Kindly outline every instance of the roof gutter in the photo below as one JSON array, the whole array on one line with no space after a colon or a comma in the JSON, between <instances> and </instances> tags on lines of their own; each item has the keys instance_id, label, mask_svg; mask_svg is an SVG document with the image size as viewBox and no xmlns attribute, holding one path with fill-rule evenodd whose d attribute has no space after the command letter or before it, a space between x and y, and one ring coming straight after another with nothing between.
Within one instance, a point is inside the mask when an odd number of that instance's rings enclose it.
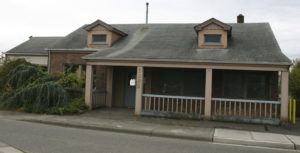
<instances>
[{"instance_id":1,"label":"roof gutter","mask_svg":"<svg viewBox=\"0 0 300 153\"><path fill-rule=\"evenodd\" d=\"M97 49L59 49L51 48L47 48L44 50L51 51L100 51Z\"/></svg>"},{"instance_id":2,"label":"roof gutter","mask_svg":"<svg viewBox=\"0 0 300 153\"><path fill-rule=\"evenodd\" d=\"M22 56L20 55L31 56L46 56L49 54L45 53L10 53L6 52L3 54L8 55L17 55Z\"/></svg>"},{"instance_id":3,"label":"roof gutter","mask_svg":"<svg viewBox=\"0 0 300 153\"><path fill-rule=\"evenodd\" d=\"M224 64L241 65L259 65L282 66L290 66L293 64L291 63L284 63L278 64L280 63L275 63L267 62L269 63L261 62L252 63L244 62L236 63L232 62L220 61L208 61L210 60L204 61L191 60L183 59L179 59L175 60L169 59L142 59L126 58L122 58L106 59L108 58L93 59L85 56L81 58L87 61L95 61L99 60L104 61L109 61L113 62L114 61L135 62L170 62L187 63L191 63L208 64Z\"/></svg>"},{"instance_id":4,"label":"roof gutter","mask_svg":"<svg viewBox=\"0 0 300 153\"><path fill-rule=\"evenodd\" d=\"M251 63L228 63L222 62L218 63L214 63L206 61L201 62L191 61L164 61L134 60L111 60L107 59L95 60L90 59L90 60L85 59L88 65L89 64L93 65L112 66L135 66L154 67L185 68L191 68L202 69L209 68L214 69L235 70L247 70L268 71L289 71L289 69L290 65L269 64Z\"/></svg>"}]
</instances>

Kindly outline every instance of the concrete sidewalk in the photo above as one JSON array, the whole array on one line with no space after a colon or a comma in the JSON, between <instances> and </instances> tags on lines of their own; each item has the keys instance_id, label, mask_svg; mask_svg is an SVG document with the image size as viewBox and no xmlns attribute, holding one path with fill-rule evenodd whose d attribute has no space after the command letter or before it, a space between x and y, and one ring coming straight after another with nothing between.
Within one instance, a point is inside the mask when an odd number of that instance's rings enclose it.
<instances>
[{"instance_id":1,"label":"concrete sidewalk","mask_svg":"<svg viewBox=\"0 0 300 153\"><path fill-rule=\"evenodd\" d=\"M41 123L74 127L80 128L101 130L119 132L138 134L146 135L150 136L171 137L183 139L199 140L219 143L234 144L252 146L268 147L272 148L291 149L295 149L300 150L300 136L279 134L273 133L238 130L231 129L213 128L188 127L178 126L171 126L152 124L148 124L126 123L113 121L109 122L95 123L91 124L86 122L66 122L52 119L50 120L25 119L24 121L36 122Z\"/></svg>"},{"instance_id":2,"label":"concrete sidewalk","mask_svg":"<svg viewBox=\"0 0 300 153\"><path fill-rule=\"evenodd\" d=\"M0 153L23 153L23 152L6 144L1 142L0 140Z\"/></svg>"},{"instance_id":3,"label":"concrete sidewalk","mask_svg":"<svg viewBox=\"0 0 300 153\"><path fill-rule=\"evenodd\" d=\"M220 143L224 143L257 146L288 149L300 149L300 136L291 135L292 132L299 135L297 130L290 130L283 127L270 126L266 127L265 125L253 124L244 124L224 122L203 121L195 120L181 120L157 118L143 117L134 116L132 112L127 110L117 111L109 111L103 110L101 111L93 111L89 113L81 115L65 116L29 114L18 112L0 111L0 118L41 123L48 124L79 128L110 131L119 132L139 134L151 136L172 137L186 139L199 140ZM268 131L266 129L275 131L276 133Z\"/></svg>"},{"instance_id":4,"label":"concrete sidewalk","mask_svg":"<svg viewBox=\"0 0 300 153\"><path fill-rule=\"evenodd\" d=\"M253 146L269 147L274 148L291 149L295 149L300 150L299 146L300 142L300 136L293 136L280 134L268 133L259 132L247 131L238 130L224 129L216 128L215 131L213 140L214 142L223 143L235 144Z\"/></svg>"}]
</instances>

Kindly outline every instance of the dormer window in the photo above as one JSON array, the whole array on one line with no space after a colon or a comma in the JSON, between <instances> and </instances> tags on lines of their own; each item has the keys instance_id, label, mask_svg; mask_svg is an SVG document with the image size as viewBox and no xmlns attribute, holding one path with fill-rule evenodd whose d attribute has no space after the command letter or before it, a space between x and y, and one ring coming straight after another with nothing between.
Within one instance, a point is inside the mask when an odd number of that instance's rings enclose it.
<instances>
[{"instance_id":1,"label":"dormer window","mask_svg":"<svg viewBox=\"0 0 300 153\"><path fill-rule=\"evenodd\" d=\"M218 34L204 34L204 45L222 45L221 41L222 35Z\"/></svg>"},{"instance_id":2,"label":"dormer window","mask_svg":"<svg viewBox=\"0 0 300 153\"><path fill-rule=\"evenodd\" d=\"M92 43L95 44L106 44L107 42L107 36L104 34L96 34L92 35Z\"/></svg>"},{"instance_id":3,"label":"dormer window","mask_svg":"<svg viewBox=\"0 0 300 153\"><path fill-rule=\"evenodd\" d=\"M210 19L202 23L195 26L194 28L197 34L198 38L198 48L227 48L228 44L228 39L230 36L232 27L229 25L217 20L213 18Z\"/></svg>"},{"instance_id":4,"label":"dormer window","mask_svg":"<svg viewBox=\"0 0 300 153\"><path fill-rule=\"evenodd\" d=\"M106 23L100 20L96 20L96 21L84 27L84 29L88 32L87 45L89 47L109 47L111 46L117 41L123 37L127 36L127 34Z\"/></svg>"}]
</instances>

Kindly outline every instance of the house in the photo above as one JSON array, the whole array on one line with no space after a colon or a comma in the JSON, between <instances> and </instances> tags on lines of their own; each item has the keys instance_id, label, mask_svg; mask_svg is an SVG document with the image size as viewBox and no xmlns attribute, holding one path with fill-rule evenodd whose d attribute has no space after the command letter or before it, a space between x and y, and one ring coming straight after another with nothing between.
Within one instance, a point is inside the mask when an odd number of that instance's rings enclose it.
<instances>
[{"instance_id":1,"label":"house","mask_svg":"<svg viewBox=\"0 0 300 153\"><path fill-rule=\"evenodd\" d=\"M7 60L11 60L15 59L22 58L31 63L46 67L48 64L48 53L46 49L45 51L45 48L49 48L63 37L34 37L30 36L28 40L17 46L11 49L4 54L6 54L6 58Z\"/></svg>"},{"instance_id":2,"label":"house","mask_svg":"<svg viewBox=\"0 0 300 153\"><path fill-rule=\"evenodd\" d=\"M135 115L145 115L220 120L277 124L288 120L288 78L291 62L282 52L268 23L244 23L244 16L239 15L236 23L225 23L213 18L199 24L108 24L100 20L84 25L68 35L62 38L53 45L47 49L48 53L48 71L52 73L61 72L70 66L77 67L79 75L86 74L85 91L85 102L92 109L99 106L114 107L123 107L134 108Z\"/></svg>"}]
</instances>

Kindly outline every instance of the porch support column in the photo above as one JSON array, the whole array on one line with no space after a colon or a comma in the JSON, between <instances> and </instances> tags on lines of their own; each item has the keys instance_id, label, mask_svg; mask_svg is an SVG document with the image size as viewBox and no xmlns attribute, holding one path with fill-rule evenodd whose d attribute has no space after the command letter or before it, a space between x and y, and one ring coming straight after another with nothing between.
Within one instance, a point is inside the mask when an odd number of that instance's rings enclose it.
<instances>
[{"instance_id":1,"label":"porch support column","mask_svg":"<svg viewBox=\"0 0 300 153\"><path fill-rule=\"evenodd\" d=\"M78 68L78 73L77 74L80 79L82 75L82 65L79 65Z\"/></svg>"},{"instance_id":2,"label":"porch support column","mask_svg":"<svg viewBox=\"0 0 300 153\"><path fill-rule=\"evenodd\" d=\"M82 65L79 65L78 69L78 73L77 74L78 78L82 78ZM82 88L82 84L80 83L78 83L78 88L81 89Z\"/></svg>"},{"instance_id":3,"label":"porch support column","mask_svg":"<svg viewBox=\"0 0 300 153\"><path fill-rule=\"evenodd\" d=\"M135 106L135 115L139 115L141 114L142 104L142 100L143 84L143 75L144 77L143 71L143 67L139 66L138 68L137 66L137 71L136 86L136 91Z\"/></svg>"},{"instance_id":4,"label":"porch support column","mask_svg":"<svg viewBox=\"0 0 300 153\"><path fill-rule=\"evenodd\" d=\"M282 71L281 74L281 122L287 122L288 120L288 103L289 99L288 94L288 84L289 76L289 72Z\"/></svg>"},{"instance_id":5,"label":"porch support column","mask_svg":"<svg viewBox=\"0 0 300 153\"><path fill-rule=\"evenodd\" d=\"M113 79L113 67L107 67L106 76L106 107L107 107L111 108L112 106L112 95Z\"/></svg>"},{"instance_id":6,"label":"porch support column","mask_svg":"<svg viewBox=\"0 0 300 153\"><path fill-rule=\"evenodd\" d=\"M93 80L93 76L92 65L87 65L86 68L86 79L85 94L85 103L89 108L91 111L92 107L92 96Z\"/></svg>"},{"instance_id":7,"label":"porch support column","mask_svg":"<svg viewBox=\"0 0 300 153\"><path fill-rule=\"evenodd\" d=\"M212 88L212 69L206 69L206 76L205 91L205 104L204 119L209 120L210 120L211 116L211 104Z\"/></svg>"}]
</instances>

